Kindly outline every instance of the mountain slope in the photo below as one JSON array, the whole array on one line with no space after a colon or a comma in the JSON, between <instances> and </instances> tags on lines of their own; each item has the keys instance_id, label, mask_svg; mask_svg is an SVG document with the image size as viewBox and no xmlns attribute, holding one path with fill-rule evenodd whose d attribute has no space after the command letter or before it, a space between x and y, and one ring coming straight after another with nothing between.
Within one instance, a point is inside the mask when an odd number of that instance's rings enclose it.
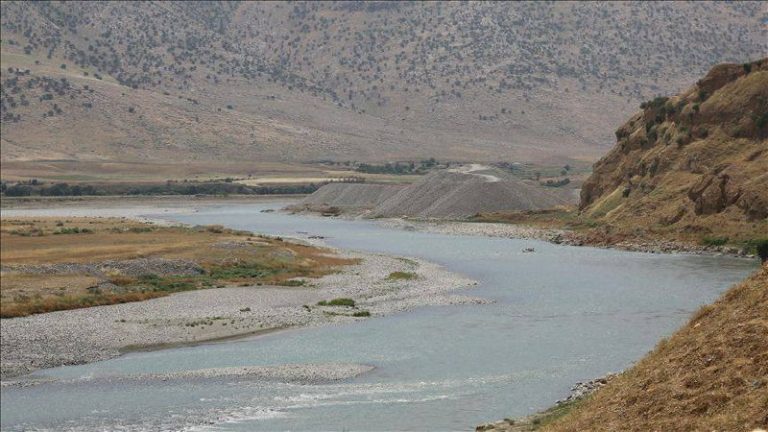
<instances>
[{"instance_id":1,"label":"mountain slope","mask_svg":"<svg viewBox=\"0 0 768 432\"><path fill-rule=\"evenodd\" d=\"M630 369L613 380L569 414L543 430L552 431L695 431L747 431L768 426L768 335L768 267L764 266L744 282L732 288L713 304L702 308L687 325L666 341L662 341L655 350Z\"/></svg>"},{"instance_id":2,"label":"mountain slope","mask_svg":"<svg viewBox=\"0 0 768 432\"><path fill-rule=\"evenodd\" d=\"M167 161L190 160L275 160L350 159L373 160L430 157L483 160L504 159L541 161L559 157L593 159L609 141L605 134L640 100L676 90L714 63L723 60L740 62L765 53L765 9L761 3L397 3L299 2L295 3L223 2L2 2L2 160L45 159Z\"/></svg>"},{"instance_id":3,"label":"mountain slope","mask_svg":"<svg viewBox=\"0 0 768 432\"><path fill-rule=\"evenodd\" d=\"M654 231L737 237L744 241L756 235L768 235L766 220L768 216L768 58L743 65L726 64L715 67L693 87L677 96L666 98L659 97L643 105L643 111L635 115L616 131L617 145L595 164L593 173L583 186L580 206L584 215L610 223Z\"/></svg>"}]
</instances>

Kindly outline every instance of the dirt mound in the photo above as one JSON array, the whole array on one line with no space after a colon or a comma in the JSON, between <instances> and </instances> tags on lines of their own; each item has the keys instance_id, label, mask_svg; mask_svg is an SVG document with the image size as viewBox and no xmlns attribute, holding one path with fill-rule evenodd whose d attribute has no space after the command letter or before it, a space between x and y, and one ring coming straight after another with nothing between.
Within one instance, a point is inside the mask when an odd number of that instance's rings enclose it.
<instances>
[{"instance_id":1,"label":"dirt mound","mask_svg":"<svg viewBox=\"0 0 768 432\"><path fill-rule=\"evenodd\" d=\"M362 211L374 208L377 205L401 190L405 186L399 185L367 184L361 183L332 183L323 186L296 205L291 207L291 209L303 209L312 210L325 209L333 207L343 210Z\"/></svg>"},{"instance_id":2,"label":"dirt mound","mask_svg":"<svg viewBox=\"0 0 768 432\"><path fill-rule=\"evenodd\" d=\"M403 216L421 218L465 218L483 212L544 209L566 204L565 200L550 193L538 186L529 184L501 171L478 165L471 165L455 169L438 171L430 174L396 193L376 207L370 214L376 217L399 217Z\"/></svg>"}]
</instances>

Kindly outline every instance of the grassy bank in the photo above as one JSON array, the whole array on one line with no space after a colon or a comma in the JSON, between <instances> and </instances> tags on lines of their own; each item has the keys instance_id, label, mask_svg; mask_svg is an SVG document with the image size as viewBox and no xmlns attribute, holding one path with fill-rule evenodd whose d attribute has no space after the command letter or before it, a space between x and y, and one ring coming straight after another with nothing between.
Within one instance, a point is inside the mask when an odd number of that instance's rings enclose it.
<instances>
[{"instance_id":1,"label":"grassy bank","mask_svg":"<svg viewBox=\"0 0 768 432\"><path fill-rule=\"evenodd\" d=\"M53 311L144 300L182 291L238 285L243 286L273 285L304 286L307 278L319 277L353 261L336 257L323 249L286 242L279 238L262 237L245 231L237 231L218 226L192 227L164 227L118 218L4 218L0 221L1 257L3 273L0 295L2 302L0 316L6 318Z\"/></svg>"}]
</instances>

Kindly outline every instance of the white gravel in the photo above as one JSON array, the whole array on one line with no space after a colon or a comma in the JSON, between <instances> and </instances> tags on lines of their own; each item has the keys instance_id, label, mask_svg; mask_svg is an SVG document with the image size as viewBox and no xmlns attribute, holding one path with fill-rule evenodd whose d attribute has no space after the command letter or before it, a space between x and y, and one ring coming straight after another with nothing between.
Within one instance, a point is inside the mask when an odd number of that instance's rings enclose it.
<instances>
[{"instance_id":1,"label":"white gravel","mask_svg":"<svg viewBox=\"0 0 768 432\"><path fill-rule=\"evenodd\" d=\"M411 221L395 218L381 219L380 223L388 227L408 230L453 235L465 235L542 240L560 243L569 232L556 229L545 229L515 224L442 221L429 221L425 220Z\"/></svg>"}]
</instances>

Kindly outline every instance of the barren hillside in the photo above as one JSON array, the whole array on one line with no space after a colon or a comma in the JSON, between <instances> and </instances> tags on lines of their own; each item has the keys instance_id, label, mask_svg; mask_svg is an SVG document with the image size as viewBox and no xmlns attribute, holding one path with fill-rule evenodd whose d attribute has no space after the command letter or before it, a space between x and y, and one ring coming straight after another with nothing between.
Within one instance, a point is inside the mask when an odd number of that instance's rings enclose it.
<instances>
[{"instance_id":1,"label":"barren hillside","mask_svg":"<svg viewBox=\"0 0 768 432\"><path fill-rule=\"evenodd\" d=\"M717 62L741 62L766 54L765 3L491 3L319 2L277 3L235 2L2 2L2 160L45 159L163 161L304 161L316 159L367 160L432 156L468 160L549 160L566 157L590 160L603 153L611 138L606 134L642 100L680 90Z\"/></svg>"}]
</instances>

